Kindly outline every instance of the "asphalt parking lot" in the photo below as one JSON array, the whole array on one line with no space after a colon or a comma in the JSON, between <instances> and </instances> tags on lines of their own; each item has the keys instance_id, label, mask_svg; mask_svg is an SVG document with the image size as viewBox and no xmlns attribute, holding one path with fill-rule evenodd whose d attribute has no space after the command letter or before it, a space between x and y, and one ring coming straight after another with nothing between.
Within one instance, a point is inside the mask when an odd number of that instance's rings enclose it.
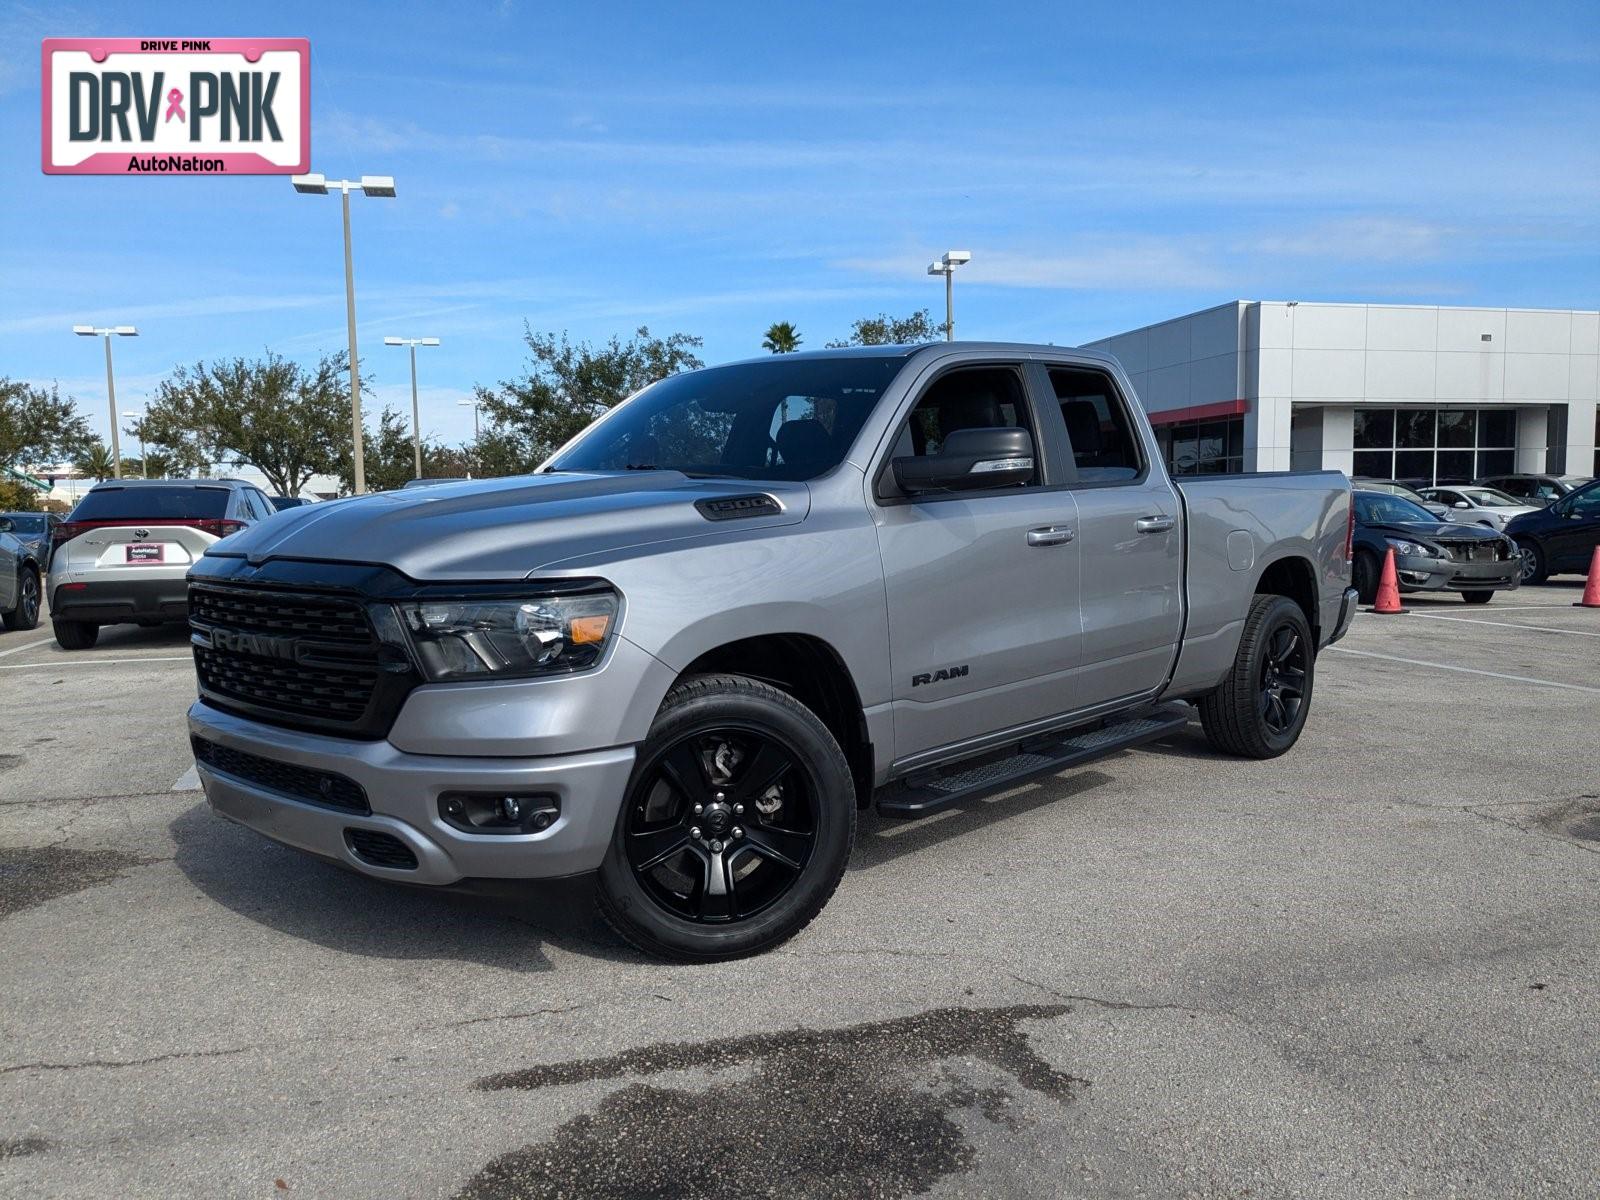
<instances>
[{"instance_id":1,"label":"asphalt parking lot","mask_svg":"<svg viewBox=\"0 0 1600 1200\"><path fill-rule=\"evenodd\" d=\"M212 817L193 783L181 715L194 689L183 630L108 629L95 651L65 654L41 631L0 635L0 1193L18 1196L969 1196L1593 1195L1600 1170L1600 612L1574 608L1581 580L1501 594L1487 607L1407 597L1408 617L1361 616L1346 641L1320 659L1312 719L1296 751L1266 764L1223 759L1190 732L970 807L907 824L865 817L852 867L824 915L780 951L731 965L669 967L633 954L592 917L584 884L472 898L391 888L299 856Z\"/></svg>"}]
</instances>

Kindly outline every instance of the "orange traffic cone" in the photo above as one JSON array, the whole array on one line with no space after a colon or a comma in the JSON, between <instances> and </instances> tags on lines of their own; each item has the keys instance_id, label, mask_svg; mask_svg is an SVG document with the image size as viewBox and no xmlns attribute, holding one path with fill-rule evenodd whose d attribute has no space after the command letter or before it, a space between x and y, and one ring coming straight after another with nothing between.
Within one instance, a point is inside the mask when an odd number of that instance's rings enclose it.
<instances>
[{"instance_id":1,"label":"orange traffic cone","mask_svg":"<svg viewBox=\"0 0 1600 1200\"><path fill-rule=\"evenodd\" d=\"M1387 549L1382 569L1373 612L1379 614L1400 614L1406 611L1401 605L1398 587L1394 548Z\"/></svg>"},{"instance_id":2,"label":"orange traffic cone","mask_svg":"<svg viewBox=\"0 0 1600 1200\"><path fill-rule=\"evenodd\" d=\"M1587 581L1582 599L1575 603L1575 607L1600 608L1600 545L1597 545L1594 551L1588 573Z\"/></svg>"}]
</instances>

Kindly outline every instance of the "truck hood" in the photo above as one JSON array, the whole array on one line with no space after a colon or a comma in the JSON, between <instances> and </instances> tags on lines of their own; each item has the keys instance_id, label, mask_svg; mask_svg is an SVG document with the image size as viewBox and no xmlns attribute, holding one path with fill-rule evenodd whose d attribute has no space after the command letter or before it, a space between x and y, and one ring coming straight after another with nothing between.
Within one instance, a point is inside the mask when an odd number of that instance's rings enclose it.
<instances>
[{"instance_id":1,"label":"truck hood","mask_svg":"<svg viewBox=\"0 0 1600 1200\"><path fill-rule=\"evenodd\" d=\"M372 494L289 509L217 543L207 554L247 558L252 564L287 559L387 565L418 581L519 579L566 559L688 538L743 533L754 527L787 525L803 520L809 511L810 490L801 483L695 478L669 471L584 474L556 473L441 484ZM764 492L780 501L782 512L720 520L709 520L695 504Z\"/></svg>"}]
</instances>

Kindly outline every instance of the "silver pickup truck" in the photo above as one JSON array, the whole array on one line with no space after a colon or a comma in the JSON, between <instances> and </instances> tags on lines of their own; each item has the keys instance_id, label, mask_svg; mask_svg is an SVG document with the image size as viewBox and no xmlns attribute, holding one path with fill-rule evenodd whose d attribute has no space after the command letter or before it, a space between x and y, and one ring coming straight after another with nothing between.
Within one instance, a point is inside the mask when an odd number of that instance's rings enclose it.
<instances>
[{"instance_id":1,"label":"silver pickup truck","mask_svg":"<svg viewBox=\"0 0 1600 1200\"><path fill-rule=\"evenodd\" d=\"M279 841L378 878L421 884L598 873L599 906L623 938L655 954L702 961L759 952L796 932L821 909L845 872L860 808L911 818L1175 732L1197 712L1210 742L1229 753L1265 759L1290 749L1307 720L1318 650L1343 635L1352 617L1350 486L1338 472L1169 480L1152 431L1114 359L1055 347L956 343L773 356L665 378L611 410L529 476L412 489L289 510L212 546L190 572L189 608L200 694L188 718L199 773L214 811Z\"/></svg>"}]
</instances>

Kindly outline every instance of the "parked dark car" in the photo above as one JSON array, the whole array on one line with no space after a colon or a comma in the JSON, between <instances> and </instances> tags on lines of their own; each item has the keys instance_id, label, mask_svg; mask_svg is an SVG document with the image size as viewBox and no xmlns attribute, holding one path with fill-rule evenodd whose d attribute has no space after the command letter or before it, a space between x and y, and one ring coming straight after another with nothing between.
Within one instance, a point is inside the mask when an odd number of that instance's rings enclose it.
<instances>
[{"instance_id":1,"label":"parked dark car","mask_svg":"<svg viewBox=\"0 0 1600 1200\"><path fill-rule=\"evenodd\" d=\"M41 580L43 567L30 545L14 534L10 516L0 516L0 623L6 630L19 631L34 629L38 623L42 590Z\"/></svg>"},{"instance_id":2,"label":"parked dark car","mask_svg":"<svg viewBox=\"0 0 1600 1200\"><path fill-rule=\"evenodd\" d=\"M292 497L280 495L271 495L269 498L275 511L280 511L305 505L311 502L299 496Z\"/></svg>"},{"instance_id":3,"label":"parked dark car","mask_svg":"<svg viewBox=\"0 0 1600 1200\"><path fill-rule=\"evenodd\" d=\"M1509 538L1481 526L1444 521L1411 500L1384 492L1359 490L1353 496L1354 529L1353 582L1363 602L1372 603L1376 594L1385 551L1394 548L1399 588L1402 592L1451 591L1460 593L1467 604L1488 603L1495 591L1515 589L1522 579L1516 546Z\"/></svg>"},{"instance_id":4,"label":"parked dark car","mask_svg":"<svg viewBox=\"0 0 1600 1200\"><path fill-rule=\"evenodd\" d=\"M1522 583L1537 583L1554 574L1587 572L1596 546L1600 541L1600 480L1595 480L1553 501L1546 507L1515 518L1506 525L1506 534L1515 540L1520 558Z\"/></svg>"},{"instance_id":5,"label":"parked dark car","mask_svg":"<svg viewBox=\"0 0 1600 1200\"><path fill-rule=\"evenodd\" d=\"M1494 476L1475 480L1476 484L1495 488L1515 497L1525 499L1530 503L1544 505L1569 494L1590 481L1583 476L1529 473Z\"/></svg>"},{"instance_id":6,"label":"parked dark car","mask_svg":"<svg viewBox=\"0 0 1600 1200\"><path fill-rule=\"evenodd\" d=\"M29 547L36 561L42 564L47 559L51 532L61 519L58 515L34 512L0 512L0 518L11 521L11 531L15 537Z\"/></svg>"}]
</instances>

